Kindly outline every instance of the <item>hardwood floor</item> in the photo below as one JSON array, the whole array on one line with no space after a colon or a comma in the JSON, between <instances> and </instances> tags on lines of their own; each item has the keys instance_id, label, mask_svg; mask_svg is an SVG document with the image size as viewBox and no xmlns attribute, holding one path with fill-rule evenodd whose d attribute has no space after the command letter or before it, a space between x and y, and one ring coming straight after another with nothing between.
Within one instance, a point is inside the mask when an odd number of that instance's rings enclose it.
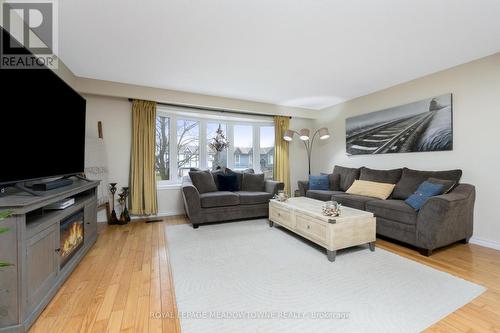
<instances>
[{"instance_id":1,"label":"hardwood floor","mask_svg":"<svg viewBox=\"0 0 500 333\"><path fill-rule=\"evenodd\" d=\"M168 252L164 231L165 225L186 223L185 217L172 217L156 223L134 222L124 226L110 226L102 225L98 241L72 274L32 327L30 332L164 332L180 332L179 321L174 317L155 318L151 313L176 313L176 305ZM429 332L500 332L500 252L471 244L457 244L436 252L429 258L421 256L418 252L383 240L377 240L377 246L435 268L484 286L489 290L467 305L451 314L427 330Z\"/></svg>"}]
</instances>

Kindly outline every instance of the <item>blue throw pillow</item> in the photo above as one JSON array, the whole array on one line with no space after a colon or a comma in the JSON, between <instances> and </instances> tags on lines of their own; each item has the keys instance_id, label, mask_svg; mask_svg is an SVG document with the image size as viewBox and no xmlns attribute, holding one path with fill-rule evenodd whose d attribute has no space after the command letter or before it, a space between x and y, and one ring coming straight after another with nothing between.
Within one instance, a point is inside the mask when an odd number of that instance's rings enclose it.
<instances>
[{"instance_id":1,"label":"blue throw pillow","mask_svg":"<svg viewBox=\"0 0 500 333\"><path fill-rule=\"evenodd\" d=\"M421 208L428 199L434 196L442 194L443 186L445 185L432 183L428 181L424 181L418 188L415 193L406 199L405 202L412 207L417 211Z\"/></svg>"},{"instance_id":2,"label":"blue throw pillow","mask_svg":"<svg viewBox=\"0 0 500 333\"><path fill-rule=\"evenodd\" d=\"M309 189L312 190L329 190L329 175L311 176L310 174L309 179Z\"/></svg>"},{"instance_id":3,"label":"blue throw pillow","mask_svg":"<svg viewBox=\"0 0 500 333\"><path fill-rule=\"evenodd\" d=\"M236 173L230 173L228 174L217 174L218 186L218 190L221 191L239 191L239 188L238 177Z\"/></svg>"}]
</instances>

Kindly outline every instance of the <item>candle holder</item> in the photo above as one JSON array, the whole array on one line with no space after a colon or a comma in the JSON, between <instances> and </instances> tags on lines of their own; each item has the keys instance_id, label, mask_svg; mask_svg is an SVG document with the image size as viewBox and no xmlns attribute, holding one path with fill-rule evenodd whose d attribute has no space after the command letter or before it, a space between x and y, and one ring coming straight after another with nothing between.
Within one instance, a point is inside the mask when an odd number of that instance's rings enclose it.
<instances>
[{"instance_id":1,"label":"candle holder","mask_svg":"<svg viewBox=\"0 0 500 333\"><path fill-rule=\"evenodd\" d=\"M111 183L109 184L110 188L109 189L112 195L112 199L111 203L112 209L108 222L108 224L117 224L118 222L117 213L116 215L115 206L115 194L117 190L116 185L118 184L116 183Z\"/></svg>"}]
</instances>

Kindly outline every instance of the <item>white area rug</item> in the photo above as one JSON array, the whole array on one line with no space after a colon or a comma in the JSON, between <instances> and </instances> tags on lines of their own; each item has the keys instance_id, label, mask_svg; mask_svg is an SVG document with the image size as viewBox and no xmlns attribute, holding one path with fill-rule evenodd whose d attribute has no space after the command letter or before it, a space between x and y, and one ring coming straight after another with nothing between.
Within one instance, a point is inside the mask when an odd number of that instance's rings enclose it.
<instances>
[{"instance_id":1,"label":"white area rug","mask_svg":"<svg viewBox=\"0 0 500 333\"><path fill-rule=\"evenodd\" d=\"M485 291L483 287L377 248L374 253L363 247L338 252L336 262L330 263L321 250L279 228L270 228L266 219L204 226L195 230L189 225L168 226L166 231L171 259L177 304L183 333L200 332L313 332L419 332L467 303Z\"/></svg>"}]
</instances>

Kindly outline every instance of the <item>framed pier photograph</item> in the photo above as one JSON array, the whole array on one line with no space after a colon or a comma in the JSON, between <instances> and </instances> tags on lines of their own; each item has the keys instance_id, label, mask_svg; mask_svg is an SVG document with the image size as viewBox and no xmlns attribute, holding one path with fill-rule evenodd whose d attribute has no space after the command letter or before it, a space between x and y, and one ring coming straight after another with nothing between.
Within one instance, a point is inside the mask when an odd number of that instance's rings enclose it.
<instances>
[{"instance_id":1,"label":"framed pier photograph","mask_svg":"<svg viewBox=\"0 0 500 333\"><path fill-rule=\"evenodd\" d=\"M351 155L396 153L446 151L453 149L453 124L452 93L386 109L346 119L346 154Z\"/></svg>"}]
</instances>

